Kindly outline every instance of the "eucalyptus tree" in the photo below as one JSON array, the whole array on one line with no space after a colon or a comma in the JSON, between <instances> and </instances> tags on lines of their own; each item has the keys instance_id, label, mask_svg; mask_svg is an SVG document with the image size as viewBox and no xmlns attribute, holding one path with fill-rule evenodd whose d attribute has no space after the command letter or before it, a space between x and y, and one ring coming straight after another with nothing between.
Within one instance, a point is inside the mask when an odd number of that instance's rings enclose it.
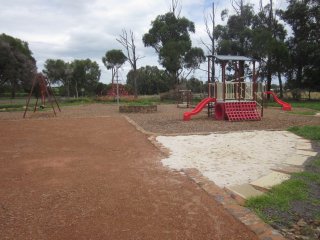
<instances>
[{"instance_id":1,"label":"eucalyptus tree","mask_svg":"<svg viewBox=\"0 0 320 240\"><path fill-rule=\"evenodd\" d=\"M275 74L278 77L280 89L280 96L283 97L283 91L282 74L287 70L288 64L288 49L285 43L287 33L284 25L279 22L273 12L272 0L270 3L264 6L260 5L260 10L255 16L253 21L252 32L252 56L257 59L258 59L264 63L260 73L261 76L266 79L267 85L267 90L270 91L271 87L272 78Z\"/></svg>"},{"instance_id":2,"label":"eucalyptus tree","mask_svg":"<svg viewBox=\"0 0 320 240\"><path fill-rule=\"evenodd\" d=\"M22 89L22 88L26 89L30 88L32 80L36 71L36 62L29 47L27 42L21 40L5 34L1 34L0 37L0 87L5 85L8 86L11 91L11 97L14 98L17 90Z\"/></svg>"},{"instance_id":3,"label":"eucalyptus tree","mask_svg":"<svg viewBox=\"0 0 320 240\"><path fill-rule=\"evenodd\" d=\"M79 96L79 91L85 91L90 94L94 93L98 84L101 74L101 72L99 66L96 61L91 61L90 59L86 59L84 60L75 60L70 64L71 66L72 71L71 76L71 83L73 87L74 91L73 92L78 99Z\"/></svg>"},{"instance_id":4,"label":"eucalyptus tree","mask_svg":"<svg viewBox=\"0 0 320 240\"><path fill-rule=\"evenodd\" d=\"M288 40L288 44L291 63L287 76L290 87L295 88L306 88L320 90L320 81L319 83L320 70L320 5L318 0L288 0L289 4L286 10L280 11L281 18L291 27L293 34Z\"/></svg>"},{"instance_id":5,"label":"eucalyptus tree","mask_svg":"<svg viewBox=\"0 0 320 240\"><path fill-rule=\"evenodd\" d=\"M120 67L126 62L127 58L124 53L120 50L116 49L112 49L112 50L107 51L104 57L102 57L102 61L106 68L112 72L112 84L114 84L114 79L117 72Z\"/></svg>"},{"instance_id":6,"label":"eucalyptus tree","mask_svg":"<svg viewBox=\"0 0 320 240\"><path fill-rule=\"evenodd\" d=\"M136 98L137 96L137 80L136 82L137 74L137 61L142 58L144 58L138 55L137 56L136 47L135 38L134 34L131 29L128 34L127 30L123 29L122 32L122 34L120 34L119 38L115 39L125 48L126 51L126 55L129 62L133 71L134 77L134 94Z\"/></svg>"},{"instance_id":7,"label":"eucalyptus tree","mask_svg":"<svg viewBox=\"0 0 320 240\"><path fill-rule=\"evenodd\" d=\"M179 84L179 78L186 69L187 71L186 75L189 75L191 71L197 69L202 62L206 60L202 49L200 48L192 47L192 43L190 37L190 33L195 33L195 26L193 22L184 17L180 17L180 14L176 14L176 10L175 7L172 11L165 14L157 16L155 20L151 22L151 27L147 33L143 37L144 46L154 48L159 58L159 62L166 70L176 84Z\"/></svg>"}]
</instances>

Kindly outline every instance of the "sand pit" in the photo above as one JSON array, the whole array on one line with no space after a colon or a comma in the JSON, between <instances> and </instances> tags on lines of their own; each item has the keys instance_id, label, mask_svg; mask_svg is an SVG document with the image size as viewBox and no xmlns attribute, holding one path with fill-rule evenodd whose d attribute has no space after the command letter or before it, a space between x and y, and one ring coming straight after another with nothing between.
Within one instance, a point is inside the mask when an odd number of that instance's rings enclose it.
<instances>
[{"instance_id":1,"label":"sand pit","mask_svg":"<svg viewBox=\"0 0 320 240\"><path fill-rule=\"evenodd\" d=\"M296 154L296 148L297 144L303 143L305 140L289 132L283 131L252 131L246 132L217 133L208 135L170 136L159 136L155 139L172 152L169 157L162 160L162 164L176 170L180 170L186 168L196 168L205 176L219 186L223 187L240 184L249 183L257 179L270 173L272 168L280 167L285 164L287 158Z\"/></svg>"}]
</instances>

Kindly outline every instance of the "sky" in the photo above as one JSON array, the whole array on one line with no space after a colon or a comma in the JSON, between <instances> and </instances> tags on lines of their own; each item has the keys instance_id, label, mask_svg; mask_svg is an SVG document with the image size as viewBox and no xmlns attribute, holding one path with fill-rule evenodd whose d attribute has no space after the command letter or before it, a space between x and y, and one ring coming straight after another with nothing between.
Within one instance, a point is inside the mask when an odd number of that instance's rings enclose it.
<instances>
[{"instance_id":1,"label":"sky","mask_svg":"<svg viewBox=\"0 0 320 240\"><path fill-rule=\"evenodd\" d=\"M143 35L151 28L151 23L156 17L169 11L171 0L0 0L0 32L20 39L27 42L37 62L38 71L42 71L46 59L62 59L67 62L77 59L91 59L99 64L101 71L100 82L111 83L111 72L105 68L101 60L107 51L114 49L121 49L125 52L121 44L116 41L123 29L128 31L132 30L136 39L137 55L143 58L138 61L138 68L147 65L155 65L161 68L158 62L158 57L153 48L144 46L142 40ZM191 35L193 46L202 47L207 55L206 49L201 43L201 39L207 43L209 40L205 31L204 18L211 10L212 0L181 0L181 15L187 18L195 23L196 33ZM221 10L227 8L231 10L230 0L215 0L216 14L216 24L224 24L220 18ZM127 73L131 66L127 63L119 70L120 82L125 83ZM198 69L193 75L201 80L206 81L206 73ZM274 0L275 6L279 8L283 7L285 0ZM260 0L246 0L257 7ZM265 5L270 0L262 0ZM205 69L206 65L200 67Z\"/></svg>"}]
</instances>

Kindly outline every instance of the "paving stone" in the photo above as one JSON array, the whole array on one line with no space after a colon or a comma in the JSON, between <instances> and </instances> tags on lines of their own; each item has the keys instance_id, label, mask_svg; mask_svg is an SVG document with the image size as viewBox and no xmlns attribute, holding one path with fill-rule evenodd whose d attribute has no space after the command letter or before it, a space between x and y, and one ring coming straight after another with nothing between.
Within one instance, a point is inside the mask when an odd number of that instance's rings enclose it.
<instances>
[{"instance_id":1,"label":"paving stone","mask_svg":"<svg viewBox=\"0 0 320 240\"><path fill-rule=\"evenodd\" d=\"M250 184L259 188L265 189L269 189L274 186L280 184L284 181L289 179L290 177L290 175L282 173L272 171L271 173L255 181L250 183Z\"/></svg>"},{"instance_id":2,"label":"paving stone","mask_svg":"<svg viewBox=\"0 0 320 240\"><path fill-rule=\"evenodd\" d=\"M242 184L240 185L228 186L227 189L232 192L236 194L245 199L248 199L249 197L253 197L262 195L264 193L262 192L257 190L249 184Z\"/></svg>"},{"instance_id":3,"label":"paving stone","mask_svg":"<svg viewBox=\"0 0 320 240\"><path fill-rule=\"evenodd\" d=\"M287 174L297 173L302 172L304 171L304 167L297 165L285 165L287 166L282 166L278 168L272 168L271 170L278 172L284 173Z\"/></svg>"},{"instance_id":4,"label":"paving stone","mask_svg":"<svg viewBox=\"0 0 320 240\"><path fill-rule=\"evenodd\" d=\"M308 156L302 155L294 155L290 157L285 160L285 164L286 163L291 165L302 166L304 163L308 158Z\"/></svg>"},{"instance_id":5,"label":"paving stone","mask_svg":"<svg viewBox=\"0 0 320 240\"><path fill-rule=\"evenodd\" d=\"M318 153L314 151L308 151L302 150L298 150L297 149L296 154L300 155L311 156L316 156Z\"/></svg>"},{"instance_id":6,"label":"paving stone","mask_svg":"<svg viewBox=\"0 0 320 240\"><path fill-rule=\"evenodd\" d=\"M301 150L313 150L312 147L312 146L311 142L305 143L307 142L298 142L296 146L296 149Z\"/></svg>"}]
</instances>

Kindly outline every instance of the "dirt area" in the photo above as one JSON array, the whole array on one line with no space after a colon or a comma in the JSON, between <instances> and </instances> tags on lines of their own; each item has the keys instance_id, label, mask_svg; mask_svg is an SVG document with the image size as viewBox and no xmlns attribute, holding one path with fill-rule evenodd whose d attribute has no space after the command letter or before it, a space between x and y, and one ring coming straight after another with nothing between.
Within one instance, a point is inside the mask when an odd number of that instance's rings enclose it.
<instances>
[{"instance_id":1,"label":"dirt area","mask_svg":"<svg viewBox=\"0 0 320 240\"><path fill-rule=\"evenodd\" d=\"M241 223L236 220L196 184L180 173L170 171L162 166L160 161L163 156L157 148L148 140L147 136L138 131L121 116L112 116L105 110L111 106L97 105L93 106L65 108L58 118L47 118L50 113L41 113L33 117L45 117L40 119L0 120L1 133L0 138L0 227L1 239L203 239L257 239L257 237ZM98 107L104 117L86 117L90 116L98 116Z\"/></svg>"},{"instance_id":2,"label":"dirt area","mask_svg":"<svg viewBox=\"0 0 320 240\"><path fill-rule=\"evenodd\" d=\"M0 231L2 239L257 239L257 237L241 223L236 220L196 184L180 173L171 171L161 165L162 154L144 135L127 122L123 116L127 116L146 131L160 134L182 134L227 131L273 129L281 130L294 125L320 125L320 117L315 117L292 115L273 108L266 109L263 120L258 122L235 122L215 121L207 118L205 111L188 122L182 122L182 113L191 109L179 109L174 105L158 105L158 113L140 114L119 114L117 105L94 104L90 105L64 107L55 119L51 111L34 113L28 112L27 119L22 119L23 112L0 113L0 153Z\"/></svg>"}]
</instances>

